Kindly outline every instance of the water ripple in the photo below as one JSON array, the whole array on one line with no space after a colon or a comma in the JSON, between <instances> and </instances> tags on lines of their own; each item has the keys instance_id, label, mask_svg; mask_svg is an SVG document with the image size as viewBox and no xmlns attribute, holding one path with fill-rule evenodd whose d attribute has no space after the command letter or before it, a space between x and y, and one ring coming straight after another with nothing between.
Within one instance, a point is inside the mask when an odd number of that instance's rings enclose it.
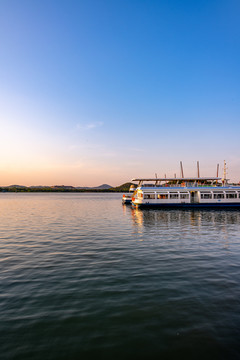
<instances>
[{"instance_id":1,"label":"water ripple","mask_svg":"<svg viewBox=\"0 0 240 360\"><path fill-rule=\"evenodd\" d=\"M0 332L1 338L0 351L2 359L35 359L122 358L153 359L161 357L165 359L179 358L190 359L210 358L221 359L238 359L240 352L240 260L240 211L188 211L134 210L130 207L121 206L121 194L0 194Z\"/></svg>"}]
</instances>

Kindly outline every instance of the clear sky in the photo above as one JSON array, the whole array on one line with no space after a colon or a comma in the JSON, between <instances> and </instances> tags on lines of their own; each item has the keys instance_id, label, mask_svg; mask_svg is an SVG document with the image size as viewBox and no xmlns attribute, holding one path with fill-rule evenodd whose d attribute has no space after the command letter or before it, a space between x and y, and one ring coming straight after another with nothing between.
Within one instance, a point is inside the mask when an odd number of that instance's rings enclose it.
<instances>
[{"instance_id":1,"label":"clear sky","mask_svg":"<svg viewBox=\"0 0 240 360\"><path fill-rule=\"evenodd\" d=\"M196 176L196 161L200 161L201 176L215 176L217 163L223 168L223 160L227 160L229 177L236 182L240 179L240 0L120 0L20 0L0 0L0 185L20 184L25 185L48 185L61 184L79 186L93 186L102 184L119 185L136 177L165 176L180 175L179 160L183 161L185 176Z\"/></svg>"}]
</instances>

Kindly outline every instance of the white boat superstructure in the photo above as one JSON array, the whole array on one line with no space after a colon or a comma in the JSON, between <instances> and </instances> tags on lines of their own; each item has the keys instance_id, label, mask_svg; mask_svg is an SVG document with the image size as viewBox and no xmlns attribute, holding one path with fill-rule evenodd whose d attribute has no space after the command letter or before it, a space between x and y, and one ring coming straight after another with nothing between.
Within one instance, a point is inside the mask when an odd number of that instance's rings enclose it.
<instances>
[{"instance_id":1,"label":"white boat superstructure","mask_svg":"<svg viewBox=\"0 0 240 360\"><path fill-rule=\"evenodd\" d=\"M150 179L142 178L134 179L131 181L137 181L138 185L133 194L132 199L132 205L141 207L143 206L162 207L207 207L240 207L240 186L227 185L227 180L216 177L208 177L186 178L180 177L182 178L154 178Z\"/></svg>"}]
</instances>

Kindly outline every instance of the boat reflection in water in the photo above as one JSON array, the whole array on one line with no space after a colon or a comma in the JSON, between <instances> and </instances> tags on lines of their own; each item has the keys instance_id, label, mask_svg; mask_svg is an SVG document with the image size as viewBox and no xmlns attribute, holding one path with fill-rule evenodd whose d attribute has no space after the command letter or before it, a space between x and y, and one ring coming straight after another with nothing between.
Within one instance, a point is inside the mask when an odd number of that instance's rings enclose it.
<instances>
[{"instance_id":1,"label":"boat reflection in water","mask_svg":"<svg viewBox=\"0 0 240 360\"><path fill-rule=\"evenodd\" d=\"M240 210L189 210L185 211L179 210L163 210L135 208L130 208L125 206L124 209L126 216L130 215L131 217L134 228L140 234L148 232L152 235L158 236L158 238L171 239L187 239L196 240L200 238L215 240L221 240L226 241L230 235L237 235L240 222ZM145 240L147 239L145 234Z\"/></svg>"}]
</instances>

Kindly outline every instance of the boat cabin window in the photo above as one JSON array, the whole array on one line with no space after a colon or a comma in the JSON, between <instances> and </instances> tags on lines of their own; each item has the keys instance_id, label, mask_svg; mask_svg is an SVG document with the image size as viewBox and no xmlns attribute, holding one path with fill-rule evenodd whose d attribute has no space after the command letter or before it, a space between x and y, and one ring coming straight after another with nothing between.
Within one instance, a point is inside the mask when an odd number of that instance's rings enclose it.
<instances>
[{"instance_id":1,"label":"boat cabin window","mask_svg":"<svg viewBox=\"0 0 240 360\"><path fill-rule=\"evenodd\" d=\"M168 194L157 194L157 198L160 199L168 199Z\"/></svg>"},{"instance_id":2,"label":"boat cabin window","mask_svg":"<svg viewBox=\"0 0 240 360\"><path fill-rule=\"evenodd\" d=\"M235 193L226 193L226 198L229 199L237 198L237 194Z\"/></svg>"},{"instance_id":3,"label":"boat cabin window","mask_svg":"<svg viewBox=\"0 0 240 360\"><path fill-rule=\"evenodd\" d=\"M214 199L220 199L224 198L224 193L214 193Z\"/></svg>"},{"instance_id":4,"label":"boat cabin window","mask_svg":"<svg viewBox=\"0 0 240 360\"><path fill-rule=\"evenodd\" d=\"M187 193L180 193L180 199L188 199L189 198L189 194Z\"/></svg>"},{"instance_id":5,"label":"boat cabin window","mask_svg":"<svg viewBox=\"0 0 240 360\"><path fill-rule=\"evenodd\" d=\"M201 199L212 199L212 194L210 193L201 193Z\"/></svg>"},{"instance_id":6,"label":"boat cabin window","mask_svg":"<svg viewBox=\"0 0 240 360\"><path fill-rule=\"evenodd\" d=\"M179 194L177 193L170 193L170 199L178 199L179 198Z\"/></svg>"},{"instance_id":7,"label":"boat cabin window","mask_svg":"<svg viewBox=\"0 0 240 360\"><path fill-rule=\"evenodd\" d=\"M150 194L146 194L145 192L144 197L144 199L155 199L155 194L154 193Z\"/></svg>"}]
</instances>

